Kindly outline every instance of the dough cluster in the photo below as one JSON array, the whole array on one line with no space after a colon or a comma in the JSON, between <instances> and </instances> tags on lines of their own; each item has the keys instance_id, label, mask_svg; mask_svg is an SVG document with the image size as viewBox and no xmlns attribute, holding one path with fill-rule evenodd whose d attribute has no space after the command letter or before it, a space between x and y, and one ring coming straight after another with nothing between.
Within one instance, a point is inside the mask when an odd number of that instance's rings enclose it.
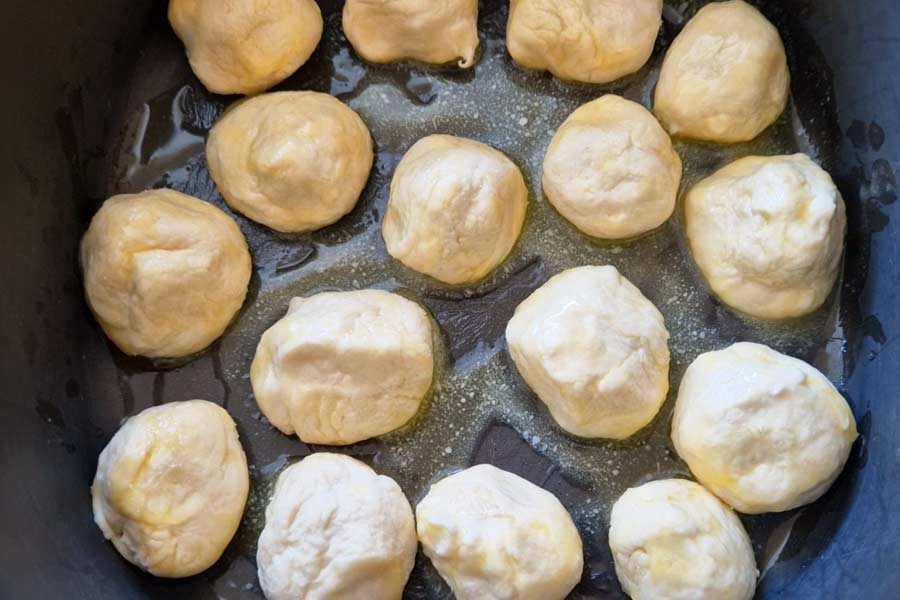
<instances>
[{"instance_id":1,"label":"dough cluster","mask_svg":"<svg viewBox=\"0 0 900 600\"><path fill-rule=\"evenodd\" d=\"M157 576L173 578L187 577L205 570L217 561L236 532L242 516L249 489L248 467L235 425L226 411L211 402L193 400L152 407L128 419L101 453L92 489L94 519L104 535L128 561Z\"/></svg>"},{"instance_id":2,"label":"dough cluster","mask_svg":"<svg viewBox=\"0 0 900 600\"><path fill-rule=\"evenodd\" d=\"M685 200L686 231L694 258L714 293L726 303L742 312L761 318L776 319L802 316L820 307L829 294L839 273L846 223L844 201L829 175L804 154L786 156L746 157L726 166L692 188Z\"/></svg>"},{"instance_id":3,"label":"dough cluster","mask_svg":"<svg viewBox=\"0 0 900 600\"><path fill-rule=\"evenodd\" d=\"M169 0L168 18L176 33L185 45L192 70L210 91L221 94L251 94L263 91L285 79L306 62L319 43L323 30L323 21L320 10L315 0Z\"/></svg>"},{"instance_id":4,"label":"dough cluster","mask_svg":"<svg viewBox=\"0 0 900 600\"><path fill-rule=\"evenodd\" d=\"M175 191L159 189L132 195L120 195L109 198L95 215L81 243L80 255L87 301L107 336L125 353L157 358L185 357L204 349L222 334L244 302L252 270L251 260L246 241L233 219L211 204Z\"/></svg>"},{"instance_id":5,"label":"dough cluster","mask_svg":"<svg viewBox=\"0 0 900 600\"><path fill-rule=\"evenodd\" d=\"M548 407L553 417L564 430L581 437L624 439L648 424L657 413L667 394L669 361L668 334L662 316L653 304L612 266L587 266L567 270L553 277L518 306L506 329L509 351L522 377Z\"/></svg>"},{"instance_id":6,"label":"dough cluster","mask_svg":"<svg viewBox=\"0 0 900 600\"><path fill-rule=\"evenodd\" d=\"M654 481L628 490L617 500L612 509L609 539L617 575L626 593L634 600L690 600L697 599L720 600L751 600L754 596L757 573L753 550L747 534L735 513L700 485L680 478Z\"/></svg>"},{"instance_id":7,"label":"dough cluster","mask_svg":"<svg viewBox=\"0 0 900 600\"><path fill-rule=\"evenodd\" d=\"M229 206L258 222L282 232L302 232L317 229L333 223L352 210L367 182L374 158L372 139L366 126L354 111L332 96L315 92L276 92L248 99L232 107L212 128L207 145L207 158L211 175Z\"/></svg>"},{"instance_id":8,"label":"dough cluster","mask_svg":"<svg viewBox=\"0 0 900 600\"><path fill-rule=\"evenodd\" d=\"M776 120L784 110L788 99L790 78L784 46L777 30L757 9L740 0L709 3L698 11L674 41L666 54L655 93L655 112L670 133L696 139L718 142L741 142L753 139Z\"/></svg>"},{"instance_id":9,"label":"dough cluster","mask_svg":"<svg viewBox=\"0 0 900 600\"><path fill-rule=\"evenodd\" d=\"M524 225L528 193L524 179L518 167L499 151L476 141L445 135L430 135L415 143L398 164L391 184L390 199L383 225L383 236L390 254L410 268L450 284L472 283L484 277L501 263L511 251Z\"/></svg>"},{"instance_id":10,"label":"dough cluster","mask_svg":"<svg viewBox=\"0 0 900 600\"><path fill-rule=\"evenodd\" d=\"M639 104L614 95L606 95L580 107L569 116L553 137L543 163L543 189L549 201L563 216L588 235L600 238L617 239L633 237L654 229L663 224L673 212L682 174L682 165L668 135L649 111Z\"/></svg>"},{"instance_id":11,"label":"dough cluster","mask_svg":"<svg viewBox=\"0 0 900 600\"><path fill-rule=\"evenodd\" d=\"M662 21L663 0L511 0L507 32L507 48L514 61L525 68L549 71L558 78L589 83L606 83L640 70L651 56Z\"/></svg>"},{"instance_id":12,"label":"dough cluster","mask_svg":"<svg viewBox=\"0 0 900 600\"><path fill-rule=\"evenodd\" d=\"M583 566L582 541L570 515L554 495L517 476L489 465L478 465L452 475L431 486L429 492L416 508L417 532L425 553L451 588L457 600L563 600L581 578Z\"/></svg>"},{"instance_id":13,"label":"dough cluster","mask_svg":"<svg viewBox=\"0 0 900 600\"><path fill-rule=\"evenodd\" d=\"M273 497L266 510L266 523L259 540L257 553L258 573L262 588L267 600L399 600L414 563L417 545L412 509L397 483L391 478L377 474L364 463L344 455L316 453L289 467L279 476Z\"/></svg>"},{"instance_id":14,"label":"dough cluster","mask_svg":"<svg viewBox=\"0 0 900 600\"><path fill-rule=\"evenodd\" d=\"M681 383L672 424L672 439L676 449L699 481L738 511L751 514L786 511L816 500L828 489L843 468L857 434L854 417L846 401L820 372L803 362L758 344L738 343L720 351L702 354L688 368Z\"/></svg>"},{"instance_id":15,"label":"dough cluster","mask_svg":"<svg viewBox=\"0 0 900 600\"><path fill-rule=\"evenodd\" d=\"M398 295L376 290L349 292L328 292L292 300L287 314L262 335L251 368L251 382L259 407L271 423L285 434L295 434L306 443L341 445L349 444L393 431L408 422L417 412L431 385L434 365L431 321L419 305Z\"/></svg>"},{"instance_id":16,"label":"dough cluster","mask_svg":"<svg viewBox=\"0 0 900 600\"><path fill-rule=\"evenodd\" d=\"M478 0L443 0L439 2L424 2L420 0L346 0L343 11L343 29L348 40L360 56L369 61L379 63L387 63L405 59L410 59L433 64L443 64L456 61L460 67L467 68L474 64L476 50L479 43L477 26Z\"/></svg>"}]
</instances>

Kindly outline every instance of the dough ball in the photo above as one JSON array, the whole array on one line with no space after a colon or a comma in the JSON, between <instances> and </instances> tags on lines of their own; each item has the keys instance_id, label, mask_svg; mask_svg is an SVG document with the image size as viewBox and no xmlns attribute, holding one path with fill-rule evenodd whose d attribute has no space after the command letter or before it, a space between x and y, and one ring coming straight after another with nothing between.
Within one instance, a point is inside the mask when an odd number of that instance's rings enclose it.
<instances>
[{"instance_id":1,"label":"dough ball","mask_svg":"<svg viewBox=\"0 0 900 600\"><path fill-rule=\"evenodd\" d=\"M92 489L94 521L125 559L156 576L174 578L187 577L204 571L217 561L236 532L242 517L249 489L248 467L235 425L228 413L219 406L201 399L154 406L128 419L101 453Z\"/></svg>"},{"instance_id":2,"label":"dough ball","mask_svg":"<svg viewBox=\"0 0 900 600\"><path fill-rule=\"evenodd\" d=\"M472 467L445 478L432 486L426 496L416 507L417 532L424 551L440 574L450 586L457 600L562 600L581 579L583 567L582 541L570 515L555 496L516 475L486 464Z\"/></svg>"},{"instance_id":3,"label":"dough ball","mask_svg":"<svg viewBox=\"0 0 900 600\"><path fill-rule=\"evenodd\" d=\"M417 545L412 508L394 479L376 473L364 463L346 456L327 453L316 453L289 467L279 476L273 497L266 510L266 523L258 542L257 558L259 579L267 600L399 600L414 563Z\"/></svg>"},{"instance_id":4,"label":"dough ball","mask_svg":"<svg viewBox=\"0 0 900 600\"><path fill-rule=\"evenodd\" d=\"M343 11L343 28L346 36L358 54L366 60L377 63L386 63L406 59L410 59L433 64L443 64L456 61L460 67L467 68L473 65L479 41L477 28L478 0L443 0L439 2L423 2L419 0L346 0Z\"/></svg>"},{"instance_id":5,"label":"dough ball","mask_svg":"<svg viewBox=\"0 0 900 600\"><path fill-rule=\"evenodd\" d=\"M723 350L700 355L687 370L680 387L672 425L672 438L676 449L699 481L738 511L751 514L786 511L815 501L829 488L844 466L857 433L854 417L846 401L820 372L803 362L758 344L738 343Z\"/></svg>"},{"instance_id":6,"label":"dough ball","mask_svg":"<svg viewBox=\"0 0 900 600\"><path fill-rule=\"evenodd\" d=\"M372 140L367 127L354 111L330 95L314 92L276 92L248 99L235 105L212 127L207 144L207 158L211 175L229 206L255 221L282 232L296 233L318 229L335 222L353 209L367 182L374 158Z\"/></svg>"},{"instance_id":7,"label":"dough ball","mask_svg":"<svg viewBox=\"0 0 900 600\"><path fill-rule=\"evenodd\" d=\"M846 225L845 204L829 175L804 154L790 156L746 157L728 165L695 186L685 198L686 231L694 258L714 293L735 309L760 318L777 319L802 316L820 307L828 297L839 273Z\"/></svg>"},{"instance_id":8,"label":"dough ball","mask_svg":"<svg viewBox=\"0 0 900 600\"><path fill-rule=\"evenodd\" d=\"M253 94L263 91L287 78L308 60L318 44L323 30L323 21L319 7L314 0L169 0L168 16L171 25L184 44L194 73L211 92L222 94Z\"/></svg>"},{"instance_id":9,"label":"dough ball","mask_svg":"<svg viewBox=\"0 0 900 600\"><path fill-rule=\"evenodd\" d=\"M757 572L753 550L747 534L735 513L700 485L683 479L657 480L628 490L617 500L612 509L609 542L619 580L626 593L635 600L667 599L672 600L751 600L755 592Z\"/></svg>"},{"instance_id":10,"label":"dough ball","mask_svg":"<svg viewBox=\"0 0 900 600\"><path fill-rule=\"evenodd\" d=\"M662 21L663 0L511 0L507 31L507 48L514 61L524 68L549 71L558 78L589 83L606 83L640 70L651 56Z\"/></svg>"},{"instance_id":11,"label":"dough ball","mask_svg":"<svg viewBox=\"0 0 900 600\"><path fill-rule=\"evenodd\" d=\"M756 137L781 115L787 103L790 79L784 46L777 30L757 9L740 0L707 4L691 19L671 45L665 57L655 94L655 112L670 133L696 139L725 143L748 141Z\"/></svg>"},{"instance_id":12,"label":"dough ball","mask_svg":"<svg viewBox=\"0 0 900 600\"><path fill-rule=\"evenodd\" d=\"M669 365L668 334L662 316L653 304L612 266L586 266L567 270L553 277L518 306L506 329L509 351L522 377L549 409L553 417L563 429L579 437L625 439L648 424L657 413L667 394Z\"/></svg>"},{"instance_id":13,"label":"dough ball","mask_svg":"<svg viewBox=\"0 0 900 600\"><path fill-rule=\"evenodd\" d=\"M157 358L189 356L205 348L222 334L244 302L251 274L252 264L246 241L234 220L210 203L174 191L159 189L132 195L114 196L106 201L94 217L81 243L80 255L87 301L107 336L125 353Z\"/></svg>"},{"instance_id":14,"label":"dough ball","mask_svg":"<svg viewBox=\"0 0 900 600\"><path fill-rule=\"evenodd\" d=\"M393 431L407 423L417 412L431 385L433 373L432 327L428 315L419 305L398 295L376 290L328 292L291 300L288 314L263 334L251 367L251 382L259 407L271 423L285 434L295 434L306 443L340 445L349 444Z\"/></svg>"},{"instance_id":15,"label":"dough ball","mask_svg":"<svg viewBox=\"0 0 900 600\"><path fill-rule=\"evenodd\" d=\"M524 179L518 167L499 151L476 141L445 135L430 135L418 141L410 148L397 167L391 184L390 199L383 225L383 235L389 253L408 267L449 284L471 283L483 278L502 262L512 250L524 224L528 193Z\"/></svg>"},{"instance_id":16,"label":"dough ball","mask_svg":"<svg viewBox=\"0 0 900 600\"><path fill-rule=\"evenodd\" d=\"M639 104L614 95L607 95L581 106L568 117L554 136L543 162L543 189L549 201L563 216L588 235L600 238L617 239L633 237L657 228L669 218L674 209L682 172L681 160L673 148L669 137L650 112Z\"/></svg>"}]
</instances>

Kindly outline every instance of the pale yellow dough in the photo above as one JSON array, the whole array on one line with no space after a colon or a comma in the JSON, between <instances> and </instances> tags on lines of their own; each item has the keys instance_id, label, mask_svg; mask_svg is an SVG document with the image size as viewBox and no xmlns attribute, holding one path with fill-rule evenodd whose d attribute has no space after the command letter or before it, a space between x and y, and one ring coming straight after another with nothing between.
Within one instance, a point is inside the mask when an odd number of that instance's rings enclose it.
<instances>
[{"instance_id":1,"label":"pale yellow dough","mask_svg":"<svg viewBox=\"0 0 900 600\"><path fill-rule=\"evenodd\" d=\"M246 241L234 220L211 204L175 191L159 189L132 195L115 196L106 201L94 217L81 243L80 251L86 297L95 316L109 338L126 354L171 358L187 356L204 349L222 334L244 302L252 270L251 260Z\"/></svg>"},{"instance_id":2,"label":"pale yellow dough","mask_svg":"<svg viewBox=\"0 0 900 600\"><path fill-rule=\"evenodd\" d=\"M185 46L192 69L208 90L221 94L254 94L265 90L287 78L308 60L318 44L323 30L323 21L319 7L314 0L170 0L168 14L171 25Z\"/></svg>"},{"instance_id":3,"label":"pale yellow dough","mask_svg":"<svg viewBox=\"0 0 900 600\"><path fill-rule=\"evenodd\" d=\"M456 61L462 69L474 65L475 54L479 43L477 26L478 0L442 0L438 2L417 0L346 0L343 11L343 28L346 36L358 54L366 60L378 63L387 63L405 59L410 59L433 64L443 64Z\"/></svg>"}]
</instances>

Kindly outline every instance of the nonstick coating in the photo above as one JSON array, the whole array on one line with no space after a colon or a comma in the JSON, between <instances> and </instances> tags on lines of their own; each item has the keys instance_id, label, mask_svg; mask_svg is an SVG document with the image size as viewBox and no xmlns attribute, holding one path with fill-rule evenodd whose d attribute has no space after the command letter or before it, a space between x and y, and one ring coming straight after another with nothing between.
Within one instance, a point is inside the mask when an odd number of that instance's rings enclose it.
<instances>
[{"instance_id":1,"label":"nonstick coating","mask_svg":"<svg viewBox=\"0 0 900 600\"><path fill-rule=\"evenodd\" d=\"M640 240L616 245L588 241L561 220L539 194L540 159L552 132L574 107L609 90L648 104L661 56L683 21L703 2L667 2L663 32L649 66L634 77L603 88L571 85L513 68L503 50L504 2L481 3L482 58L471 74L414 65L375 68L358 61L339 34L339 4L321 1L329 32L311 61L279 89L314 89L333 93L359 111L374 133L379 157L360 206L340 224L310 236L280 236L237 216L251 244L256 270L247 305L223 340L189 363L157 364L127 358L107 344L83 302L76 262L77 241L103 197L165 184L223 205L203 165L204 133L232 98L211 96L195 80L165 19L165 3L84 2L54 7L26 5L9 16L2 55L10 81L4 104L4 281L0 332L5 340L0 371L5 386L0 507L0 598L260 598L253 556L268 490L280 467L316 449L279 434L257 412L246 375L258 335L282 314L291 295L370 286L396 290L426 304L440 327L439 386L413 428L345 449L396 478L414 503L432 480L451 469L486 461L513 471L555 492L575 516L586 545L586 574L572 598L622 598L606 544L609 505L626 487L647 479L688 473L667 443L672 396L655 422L628 443L585 443L563 435L516 374L501 339L512 308L551 274L578 263L615 264L661 308L673 337L672 389L695 354L741 339L762 341L813 362L841 387L857 414L861 434L845 473L823 499L800 511L745 519L761 564L760 597L900 598L900 524L894 513L899 491L897 370L900 364L897 248L896 187L900 49L900 19L886 0L847 8L840 2L760 2L786 39L793 77L793 106L777 125L754 143L729 148L679 142L688 185L739 154L808 151L832 172L847 201L850 231L843 284L828 305L812 317L778 328L736 316L709 297L684 248L680 217ZM251 461L254 490L243 527L221 561L205 574L175 583L148 577L121 559L92 524L88 491L98 454L124 417L153 404L200 396L224 404L236 418ZM470 291L440 286L389 261L378 233L391 173L402 152L417 138L432 132L454 133L487 141L510 155L523 169L532 191L527 229L507 265ZM450 594L421 555L407 591L407 598L446 598Z\"/></svg>"}]
</instances>

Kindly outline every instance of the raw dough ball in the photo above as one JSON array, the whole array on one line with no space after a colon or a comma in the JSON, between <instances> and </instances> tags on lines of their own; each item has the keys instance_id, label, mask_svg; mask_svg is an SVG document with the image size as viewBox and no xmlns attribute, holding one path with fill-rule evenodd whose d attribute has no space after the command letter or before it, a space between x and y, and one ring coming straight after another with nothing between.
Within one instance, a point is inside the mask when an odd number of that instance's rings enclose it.
<instances>
[{"instance_id":1,"label":"raw dough ball","mask_svg":"<svg viewBox=\"0 0 900 600\"><path fill-rule=\"evenodd\" d=\"M567 270L553 277L518 306L506 329L509 351L522 377L548 407L553 417L561 427L574 435L589 438L625 439L652 421L665 399L668 389L669 352L667 342L669 337L662 316L653 304L612 266L586 266Z\"/></svg>"},{"instance_id":2,"label":"raw dough ball","mask_svg":"<svg viewBox=\"0 0 900 600\"><path fill-rule=\"evenodd\" d=\"M501 263L511 251L524 225L528 193L524 179L518 167L499 151L476 141L445 135L431 135L415 142L397 166L391 185L390 199L383 225L383 236L390 254L410 268L450 284L470 283L481 279Z\"/></svg>"},{"instance_id":3,"label":"raw dough ball","mask_svg":"<svg viewBox=\"0 0 900 600\"><path fill-rule=\"evenodd\" d=\"M428 315L419 305L398 295L376 290L329 292L292 300L287 315L263 334L251 367L251 382L259 407L272 424L286 434L295 434L306 443L340 445L349 444L393 431L405 424L416 414L431 385L433 372L432 326Z\"/></svg>"},{"instance_id":4,"label":"raw dough ball","mask_svg":"<svg viewBox=\"0 0 900 600\"><path fill-rule=\"evenodd\" d=\"M195 74L210 91L221 94L251 94L263 91L287 78L308 60L318 44L323 30L323 21L319 7L314 0L170 0L168 14L171 25L185 45L191 66Z\"/></svg>"},{"instance_id":5,"label":"raw dough ball","mask_svg":"<svg viewBox=\"0 0 900 600\"><path fill-rule=\"evenodd\" d=\"M289 467L279 476L273 497L266 510L266 524L259 539L257 557L259 580L267 600L399 600L415 560L417 545L412 508L394 479L376 473L361 461L338 454L316 453Z\"/></svg>"},{"instance_id":6,"label":"raw dough ball","mask_svg":"<svg viewBox=\"0 0 900 600\"><path fill-rule=\"evenodd\" d=\"M672 425L672 438L676 449L698 480L737 510L751 514L786 511L816 500L829 488L844 466L857 433L854 417L846 401L820 372L803 362L758 344L738 343L723 350L700 355L687 370L680 387Z\"/></svg>"},{"instance_id":7,"label":"raw dough ball","mask_svg":"<svg viewBox=\"0 0 900 600\"><path fill-rule=\"evenodd\" d=\"M276 92L248 99L233 106L212 128L207 145L207 158L211 175L229 206L258 222L282 232L302 232L321 228L335 222L352 210L367 182L374 158L372 140L367 127L354 111L330 95L314 92Z\"/></svg>"},{"instance_id":8,"label":"raw dough ball","mask_svg":"<svg viewBox=\"0 0 900 600\"><path fill-rule=\"evenodd\" d=\"M640 70L651 56L662 21L663 0L511 0L507 31L507 48L514 61L525 68L549 71L560 79L594 83L606 83Z\"/></svg>"},{"instance_id":9,"label":"raw dough ball","mask_svg":"<svg viewBox=\"0 0 900 600\"><path fill-rule=\"evenodd\" d=\"M790 156L746 157L728 165L695 186L686 196L685 205L686 230L693 256L713 291L726 303L740 311L760 318L777 319L802 316L820 307L827 298L838 276L846 227L845 204L829 175L804 154Z\"/></svg>"},{"instance_id":10,"label":"raw dough ball","mask_svg":"<svg viewBox=\"0 0 900 600\"><path fill-rule=\"evenodd\" d=\"M568 512L554 495L513 474L485 464L472 467L445 478L432 486L426 496L416 507L417 533L425 553L451 588L457 600L562 600L581 579L583 564L581 538Z\"/></svg>"},{"instance_id":11,"label":"raw dough ball","mask_svg":"<svg viewBox=\"0 0 900 600\"><path fill-rule=\"evenodd\" d=\"M215 404L201 399L152 407L128 419L101 453L92 489L94 519L104 535L128 561L157 576L174 578L191 576L207 569L217 561L234 535L241 520L249 489L248 467L235 425L227 412Z\"/></svg>"},{"instance_id":12,"label":"raw dough ball","mask_svg":"<svg viewBox=\"0 0 900 600\"><path fill-rule=\"evenodd\" d=\"M651 482L628 490L617 500L612 509L609 540L618 577L626 593L635 600L669 599L674 600L751 600L755 592L757 572L753 550L747 534L734 512L701 486L678 478Z\"/></svg>"},{"instance_id":13,"label":"raw dough ball","mask_svg":"<svg viewBox=\"0 0 900 600\"><path fill-rule=\"evenodd\" d=\"M348 39L358 54L368 61L379 63L386 63L406 59L410 59L433 64L442 64L457 60L460 67L467 68L474 64L475 53L479 43L477 26L478 10L478 0L443 0L439 2L423 2L419 0L346 0L343 11L343 29Z\"/></svg>"},{"instance_id":14,"label":"raw dough ball","mask_svg":"<svg viewBox=\"0 0 900 600\"><path fill-rule=\"evenodd\" d=\"M655 94L655 112L671 134L717 142L739 142L753 139L776 120L785 109L789 92L789 74L784 46L777 30L757 9L740 0L707 4L691 19L671 45L664 60Z\"/></svg>"},{"instance_id":15,"label":"raw dough ball","mask_svg":"<svg viewBox=\"0 0 900 600\"><path fill-rule=\"evenodd\" d=\"M586 234L599 238L616 239L632 237L657 228L665 222L673 212L682 172L681 160L673 148L669 137L650 112L639 104L614 95L607 95L580 107L569 116L554 136L543 162L543 189L552 205L567 219Z\"/></svg>"},{"instance_id":16,"label":"raw dough ball","mask_svg":"<svg viewBox=\"0 0 900 600\"><path fill-rule=\"evenodd\" d=\"M184 357L204 349L222 334L244 302L252 267L246 240L233 219L211 204L175 191L159 189L132 195L115 196L106 201L94 217L82 241L80 255L87 300L95 316L109 338L125 353L150 357Z\"/></svg>"}]
</instances>

